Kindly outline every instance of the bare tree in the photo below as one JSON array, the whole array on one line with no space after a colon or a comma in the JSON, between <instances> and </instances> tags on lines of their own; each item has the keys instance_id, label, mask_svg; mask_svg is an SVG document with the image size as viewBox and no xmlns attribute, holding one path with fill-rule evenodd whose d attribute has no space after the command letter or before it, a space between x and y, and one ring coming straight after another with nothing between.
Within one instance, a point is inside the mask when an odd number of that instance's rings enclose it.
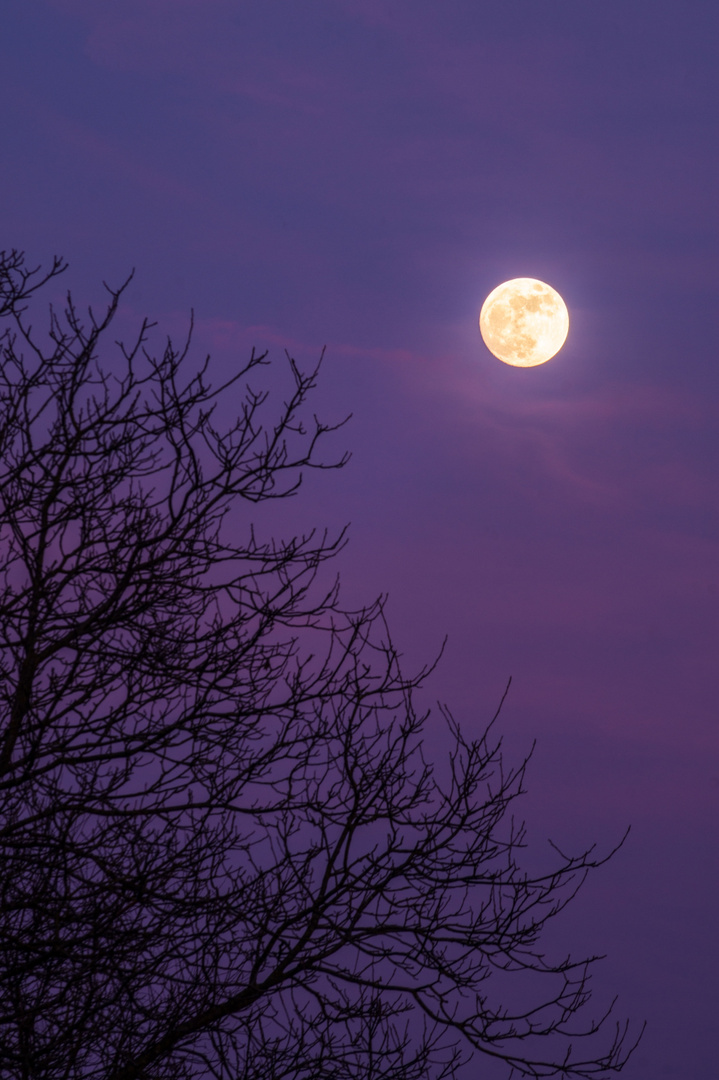
<instances>
[{"instance_id":1,"label":"bare tree","mask_svg":"<svg viewBox=\"0 0 719 1080\"><path fill-rule=\"evenodd\" d=\"M0 1074L10 1080L206 1078L221 1080L414 1080L455 1076L472 1055L526 1076L605 1077L619 1070L632 1048L625 1023L596 1034L607 1017L585 1018L591 959L549 959L538 945L543 926L570 901L589 870L605 861L590 849L572 857L555 850L551 871L529 876L516 861L525 833L510 814L528 765L503 766L493 720L480 739L468 742L445 708L449 756L442 776L425 759L413 694L429 670L407 678L385 623L382 599L357 612L342 609L337 582L325 578L324 564L341 550L345 536L312 533L281 542L257 537L257 504L297 493L304 468L339 468L318 459L318 442L332 427L302 418L319 369L304 374L289 356L290 394L267 423L267 395L246 385L267 359L254 354L229 382L212 389L206 367L185 377L187 349L167 344L159 360L146 349L151 323L102 365L97 357L126 285L111 290L103 317L80 316L69 294L63 313L51 309L48 333L35 333L26 314L33 293L66 269L59 259L43 274L13 250L0 262L0 313L5 320L0 368L0 860ZM240 383L237 423L223 433L212 420L216 402ZM516 1005L507 974L523 988Z\"/></svg>"}]
</instances>

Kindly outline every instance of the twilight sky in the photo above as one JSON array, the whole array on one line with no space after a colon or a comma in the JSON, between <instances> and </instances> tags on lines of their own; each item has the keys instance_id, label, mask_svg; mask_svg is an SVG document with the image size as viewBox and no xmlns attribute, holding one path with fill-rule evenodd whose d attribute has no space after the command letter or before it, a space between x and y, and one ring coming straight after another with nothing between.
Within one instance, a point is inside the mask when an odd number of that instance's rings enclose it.
<instances>
[{"instance_id":1,"label":"twilight sky","mask_svg":"<svg viewBox=\"0 0 719 1080\"><path fill-rule=\"evenodd\" d=\"M532 847L610 845L632 824L626 847L589 882L555 931L559 946L609 954L595 978L598 1005L619 992L618 1015L649 1020L648 1032L622 1080L715 1080L719 984L718 550L716 499L719 464L716 281L717 272L719 8L710 0L66 0L28 0L2 6L0 247L20 247L34 264L62 253L71 265L54 294L70 286L79 303L102 302L102 279L116 285L136 267L121 322L129 334L144 313L180 339L195 308L197 356L211 350L218 379L258 347L282 364L286 347L305 368L328 346L315 408L324 420L355 414L331 446L354 454L346 470L311 476L301 497L264 515L276 532L351 522L350 543L339 563L348 604L389 591L389 621L410 669L449 643L425 696L446 702L469 734L481 731L513 675L503 723L509 755L538 742L524 803ZM563 295L571 317L568 343L546 366L515 370L498 362L482 345L476 322L483 299L499 282L518 275L545 279ZM430 724L427 740L441 753L440 728Z\"/></svg>"}]
</instances>

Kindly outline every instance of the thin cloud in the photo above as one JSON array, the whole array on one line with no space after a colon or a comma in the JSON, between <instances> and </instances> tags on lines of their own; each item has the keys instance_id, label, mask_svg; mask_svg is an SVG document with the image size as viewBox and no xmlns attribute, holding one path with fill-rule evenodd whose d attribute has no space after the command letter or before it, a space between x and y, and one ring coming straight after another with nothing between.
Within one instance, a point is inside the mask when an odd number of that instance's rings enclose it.
<instances>
[{"instance_id":1,"label":"thin cloud","mask_svg":"<svg viewBox=\"0 0 719 1080\"><path fill-rule=\"evenodd\" d=\"M34 105L33 115L46 131L47 135L58 140L74 153L78 152L94 165L113 177L122 176L139 188L186 202L195 202L197 198L196 192L178 180L176 176L149 164L127 145L117 140L113 141L67 115L44 106Z\"/></svg>"}]
</instances>

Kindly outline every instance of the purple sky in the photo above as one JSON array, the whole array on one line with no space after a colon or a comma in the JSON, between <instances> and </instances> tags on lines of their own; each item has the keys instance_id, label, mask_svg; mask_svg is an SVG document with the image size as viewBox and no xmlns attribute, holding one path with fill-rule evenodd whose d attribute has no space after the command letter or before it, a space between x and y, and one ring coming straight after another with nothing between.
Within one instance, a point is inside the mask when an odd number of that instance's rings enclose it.
<instances>
[{"instance_id":1,"label":"purple sky","mask_svg":"<svg viewBox=\"0 0 719 1080\"><path fill-rule=\"evenodd\" d=\"M32 264L62 253L72 266L62 282L82 303L102 301L101 279L117 284L136 266L121 323L129 329L146 313L180 338L195 307L198 351L212 350L218 377L256 346L282 362L285 347L306 367L328 346L316 409L328 420L355 413L332 446L354 453L347 470L311 476L303 498L273 511L276 531L351 521L351 542L340 563L348 603L389 591L389 620L410 668L450 641L426 697L446 701L469 734L481 730L513 675L503 724L510 753L539 740L524 807L533 844L612 844L631 823L629 843L570 908L557 940L608 956L596 978L598 996L620 992L619 1013L650 1021L644 1041L622 1076L628 1080L715 1080L719 993L718 739L717 348L717 158L719 8L710 0L28 0L3 6L0 247L21 247ZM566 347L544 367L515 370L494 359L481 342L476 323L483 298L501 281L518 275L545 279L563 295L572 320Z\"/></svg>"}]
</instances>

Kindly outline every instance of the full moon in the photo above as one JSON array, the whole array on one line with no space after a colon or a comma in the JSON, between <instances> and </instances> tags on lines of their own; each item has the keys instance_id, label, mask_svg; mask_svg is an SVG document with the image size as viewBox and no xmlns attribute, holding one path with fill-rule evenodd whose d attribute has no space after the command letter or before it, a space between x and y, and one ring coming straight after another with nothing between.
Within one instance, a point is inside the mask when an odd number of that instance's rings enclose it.
<instances>
[{"instance_id":1,"label":"full moon","mask_svg":"<svg viewBox=\"0 0 719 1080\"><path fill-rule=\"evenodd\" d=\"M567 337L569 320L567 308L561 296L548 284L534 278L517 278L505 282L496 287L487 297L480 312L479 325L482 337L487 347L498 359L513 366L530 367L545 363L559 351Z\"/></svg>"}]
</instances>

